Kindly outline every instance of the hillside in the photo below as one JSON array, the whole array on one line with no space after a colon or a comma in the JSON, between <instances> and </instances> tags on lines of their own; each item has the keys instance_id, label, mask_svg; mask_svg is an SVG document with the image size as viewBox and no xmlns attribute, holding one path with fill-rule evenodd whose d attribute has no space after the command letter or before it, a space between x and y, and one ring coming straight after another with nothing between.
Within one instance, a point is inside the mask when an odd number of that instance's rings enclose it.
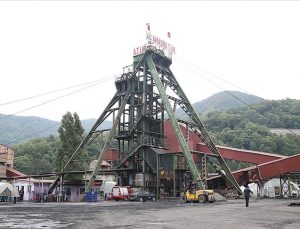
<instances>
[{"instance_id":1,"label":"hillside","mask_svg":"<svg viewBox=\"0 0 300 229\"><path fill-rule=\"evenodd\" d=\"M58 127L60 126L60 122L55 121L43 118L32 116L11 116L11 117L4 119L0 121L0 144L11 145L24 142L34 138L45 137L52 135L56 136ZM87 119L81 121L84 129L87 131L89 131L96 121L96 119ZM102 126L102 128L109 128L111 125L111 121L105 121ZM0 113L0 119L7 115L1 114Z\"/></svg>"},{"instance_id":2,"label":"hillside","mask_svg":"<svg viewBox=\"0 0 300 229\"><path fill-rule=\"evenodd\" d=\"M300 100L287 99L283 100L278 100L266 101L253 105L252 108L245 106L241 108L237 108L222 112L212 112L202 116L202 119L208 130L214 137L217 144L238 148L276 153L286 155L292 155L300 152L300 144L299 135L297 135L297 131L300 127ZM279 133L274 134L272 130L281 128L281 134Z\"/></svg>"},{"instance_id":3,"label":"hillside","mask_svg":"<svg viewBox=\"0 0 300 229\"><path fill-rule=\"evenodd\" d=\"M91 127L92 128L96 121L96 119L86 119L81 121L82 125L86 132L89 131L90 131ZM108 120L104 121L101 125L101 129L106 129L111 128L112 124L112 121L109 121Z\"/></svg>"},{"instance_id":4,"label":"hillside","mask_svg":"<svg viewBox=\"0 0 300 229\"><path fill-rule=\"evenodd\" d=\"M60 124L59 122L37 117L12 116L2 120L0 120L0 144L13 145L19 143L25 142L31 139L41 137L46 137L50 135L57 136L57 129ZM221 112L240 107L245 107L245 104L233 97L236 97L248 104L258 104L263 100L259 97L236 91L229 91L230 95L226 92L220 92L213 95L204 100L197 102L193 105L198 113L203 114L207 114L212 111ZM250 114L248 118L260 121L259 124L263 124L268 123L268 127L273 128L291 128L296 125L297 126L297 115L291 116L284 115L279 124L277 121L276 117L268 119L264 118L250 110ZM282 111L270 105L266 108L261 105L257 109L266 110L270 109L269 113L270 117L275 116L271 113L278 114ZM88 119L86 120L82 120L82 125L86 131L90 130L96 120L94 119ZM298 109L285 102L285 104L281 104L286 107L282 107L288 112L290 110L291 114ZM109 128L111 125L111 121L104 121L102 128ZM185 114L182 110L177 110L177 116L183 118ZM237 112L244 109L239 109L232 112ZM6 115L0 114L0 119ZM288 109L289 105L293 108ZM289 123L289 126L284 124ZM293 127L298 129L299 127Z\"/></svg>"},{"instance_id":5,"label":"hillside","mask_svg":"<svg viewBox=\"0 0 300 229\"><path fill-rule=\"evenodd\" d=\"M202 119L213 140L216 144L243 149L253 150L276 153L284 155L292 155L300 153L300 146L299 135L295 135L291 130L300 129L300 100L296 100L286 99L287 100L267 101L252 105L257 111L247 106L232 109L225 111L216 111L202 115ZM45 138L36 138L19 145L14 145L15 153L15 168L24 173L31 174L54 171L57 149L59 146L59 138L49 137ZM99 154L99 142L95 141L87 148L88 156L90 160ZM229 165L233 171L242 168L246 164L230 162ZM92 125L95 120L84 120L85 125ZM273 134L271 130L275 128L281 128L280 133Z\"/></svg>"},{"instance_id":6,"label":"hillside","mask_svg":"<svg viewBox=\"0 0 300 229\"><path fill-rule=\"evenodd\" d=\"M217 93L199 102L192 104L197 113L204 114L215 111L224 111L235 108L243 106L245 106L245 102L247 104L255 104L259 103L263 101L263 99L256 96L237 91L223 91L218 93ZM177 116L183 118L186 116L185 112L180 108L176 110L176 112Z\"/></svg>"},{"instance_id":7,"label":"hillside","mask_svg":"<svg viewBox=\"0 0 300 229\"><path fill-rule=\"evenodd\" d=\"M221 116L223 121L221 122L225 123L228 117L232 117L234 122L238 120L247 120L250 122L265 126L269 128L295 129L300 129L300 100L290 99L283 100L268 100L251 106L244 106L238 109L231 109L224 112L215 112L206 115L211 119L212 117ZM212 128L216 128L217 127L216 123L211 123ZM219 121L221 118L219 117Z\"/></svg>"},{"instance_id":8,"label":"hillside","mask_svg":"<svg viewBox=\"0 0 300 229\"><path fill-rule=\"evenodd\" d=\"M256 104L263 101L263 99L256 96L237 91L224 91L217 93L199 102L194 103L193 105L196 111L199 113L203 114L208 113L214 111L223 111L242 106L244 106L246 102L246 104Z\"/></svg>"},{"instance_id":9,"label":"hillside","mask_svg":"<svg viewBox=\"0 0 300 229\"><path fill-rule=\"evenodd\" d=\"M57 129L61 123L44 118L36 117L16 116L12 116L2 120L0 120L0 144L10 145L25 142L31 139L41 137L46 137L50 135L57 136ZM245 105L239 101L232 96L225 92L220 92L211 96L204 100L197 102L193 105L198 113L204 114L213 111L222 111L237 107ZM230 91L231 94L248 103L251 104L257 103L261 101L261 99L255 96L236 91ZM88 132L94 124L97 119L89 119L81 121L83 128ZM110 120L103 123L103 128L109 128L111 124ZM181 110L177 110L176 112L179 117L184 117L185 113ZM0 119L6 115L0 113Z\"/></svg>"},{"instance_id":10,"label":"hillside","mask_svg":"<svg viewBox=\"0 0 300 229\"><path fill-rule=\"evenodd\" d=\"M45 137L51 135L56 135L58 126L59 126L59 122L54 121L38 117L28 116L11 116L0 121L0 127L1 125L0 132L1 130L0 137L0 143L9 145L18 143L26 141L33 138L40 137ZM1 114L0 113L0 119L7 115Z\"/></svg>"}]
</instances>

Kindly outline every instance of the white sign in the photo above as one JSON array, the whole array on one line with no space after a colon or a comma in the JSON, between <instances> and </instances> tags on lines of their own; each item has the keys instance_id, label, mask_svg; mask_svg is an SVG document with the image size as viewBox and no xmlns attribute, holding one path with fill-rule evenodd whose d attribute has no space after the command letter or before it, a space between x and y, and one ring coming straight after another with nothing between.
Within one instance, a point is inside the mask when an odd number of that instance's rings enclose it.
<instances>
[{"instance_id":1,"label":"white sign","mask_svg":"<svg viewBox=\"0 0 300 229\"><path fill-rule=\"evenodd\" d=\"M146 31L146 36L147 44L144 45L136 48L134 49L133 56L139 55L144 53L146 50L148 45L154 46L156 48L163 51L166 56L170 58L172 58L172 55L175 54L175 47L169 43L154 35L152 35L150 31Z\"/></svg>"},{"instance_id":2,"label":"white sign","mask_svg":"<svg viewBox=\"0 0 300 229\"><path fill-rule=\"evenodd\" d=\"M134 48L133 55L134 56L136 56L142 54L146 51L147 45L145 45L138 47Z\"/></svg>"}]
</instances>

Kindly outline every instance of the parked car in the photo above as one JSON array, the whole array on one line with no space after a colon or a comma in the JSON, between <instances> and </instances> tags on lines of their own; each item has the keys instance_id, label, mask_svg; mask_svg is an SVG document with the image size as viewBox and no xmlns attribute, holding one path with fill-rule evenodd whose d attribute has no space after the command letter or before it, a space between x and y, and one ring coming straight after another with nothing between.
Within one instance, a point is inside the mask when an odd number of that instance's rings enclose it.
<instances>
[{"instance_id":1,"label":"parked car","mask_svg":"<svg viewBox=\"0 0 300 229\"><path fill-rule=\"evenodd\" d=\"M146 191L137 191L133 193L129 196L129 200L134 201L138 201L142 202L148 200L155 201L156 199L156 195L150 192Z\"/></svg>"}]
</instances>

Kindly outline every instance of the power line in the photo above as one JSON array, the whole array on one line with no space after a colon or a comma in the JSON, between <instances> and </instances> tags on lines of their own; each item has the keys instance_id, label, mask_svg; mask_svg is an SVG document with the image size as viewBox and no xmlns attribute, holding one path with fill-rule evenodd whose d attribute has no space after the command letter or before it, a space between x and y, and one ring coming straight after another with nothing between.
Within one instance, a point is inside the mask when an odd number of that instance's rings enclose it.
<instances>
[{"instance_id":1,"label":"power line","mask_svg":"<svg viewBox=\"0 0 300 229\"><path fill-rule=\"evenodd\" d=\"M25 109L14 113L15 114L10 114L5 116L1 118L0 117L0 121L10 117L16 114L18 114L25 111L30 110L32 109L46 104L57 100L62 98L79 92L85 90L89 88L100 84L103 83L108 80L112 78L110 77L105 77L107 78L103 78L102 81L88 86L66 94L39 104ZM53 127L53 126L50 126L40 131L35 132L30 135L30 136L26 136L19 139L17 139L9 143L10 144L14 143L27 138L34 135L47 130ZM0 135L2 137L5 132L5 131L4 129ZM54 126L57 126L59 123L55 125Z\"/></svg>"},{"instance_id":2,"label":"power line","mask_svg":"<svg viewBox=\"0 0 300 229\"><path fill-rule=\"evenodd\" d=\"M12 114L6 115L4 117L0 118L0 121L10 117L17 114L33 109L49 103L60 99L74 94L87 89L93 87L102 83L111 78L112 77L109 77L105 78L100 82L93 84L77 90L71 92L55 98L54 99L48 100L39 104L33 106L19 111Z\"/></svg>"},{"instance_id":3,"label":"power line","mask_svg":"<svg viewBox=\"0 0 300 229\"><path fill-rule=\"evenodd\" d=\"M230 95L242 103L246 105L255 111L262 116L270 120L270 118L264 114L260 112L260 111L250 104L234 95L230 92L222 87L216 83L210 80L209 79L193 69L192 68L194 68L198 69L206 73L207 74L212 76L235 87L240 89L243 92L245 92L245 90L219 77L205 70L204 70L197 66L193 64L188 63L184 61L178 60L184 65L198 76L199 76L206 79L209 82L213 84L217 87L222 90L226 93ZM297 136L298 136L293 130L289 129L287 129L288 131ZM257 97L261 99L265 102L268 102L265 99L257 96ZM272 104L276 107L279 108L281 107L276 104ZM192 67L191 69L190 67L186 66L189 65ZM249 92L248 94L250 94Z\"/></svg>"},{"instance_id":4,"label":"power line","mask_svg":"<svg viewBox=\"0 0 300 229\"><path fill-rule=\"evenodd\" d=\"M25 139L43 132L55 127L61 124L61 122L57 122L56 124L50 126L35 132L29 134L23 137L16 139L13 141L6 143L7 145L11 145Z\"/></svg>"},{"instance_id":5,"label":"power line","mask_svg":"<svg viewBox=\"0 0 300 229\"><path fill-rule=\"evenodd\" d=\"M46 131L59 125L60 123L59 121L57 124L50 126L35 132L29 134L23 137L16 139L15 140L8 143L6 144L10 145L18 142L25 139L30 137ZM4 132L0 135L1 136L2 136ZM111 77L106 77L109 78ZM101 82L102 83L105 81Z\"/></svg>"},{"instance_id":6,"label":"power line","mask_svg":"<svg viewBox=\"0 0 300 229\"><path fill-rule=\"evenodd\" d=\"M179 61L187 65L191 65L190 66L203 72L206 74L211 76L228 84L238 89L243 92L249 94L253 94L249 92L239 86L228 81L208 71L203 69L196 65L185 61L180 58L179 57ZM264 98L257 96L255 96L263 100L265 100Z\"/></svg>"},{"instance_id":7,"label":"power line","mask_svg":"<svg viewBox=\"0 0 300 229\"><path fill-rule=\"evenodd\" d=\"M80 84L75 85L68 87L55 90L46 92L41 94L39 94L24 98L14 100L0 104L0 106L3 106L19 102L28 100L39 97L55 93L71 89L82 86L89 84L91 84L102 80L100 79L98 80L92 81Z\"/></svg>"},{"instance_id":8,"label":"power line","mask_svg":"<svg viewBox=\"0 0 300 229\"><path fill-rule=\"evenodd\" d=\"M187 62L179 58L179 61L183 62L184 64L184 62L188 65L192 66L194 68L198 69L203 72L211 76L228 84L238 89L243 92L249 94L253 94L244 89L218 76L210 72L205 70L194 64L190 63ZM262 100L266 102L268 102L269 101L259 96L255 95L257 97ZM282 108L279 105L275 104L272 105L278 108ZM217 85L217 87L221 88L223 91L224 89ZM210 83L212 81L210 81L206 78ZM234 95L233 97L235 97Z\"/></svg>"},{"instance_id":9,"label":"power line","mask_svg":"<svg viewBox=\"0 0 300 229\"><path fill-rule=\"evenodd\" d=\"M271 119L265 115L258 110L256 108L249 104L245 101L239 98L233 94L217 84L198 72L193 69L189 67L186 67L189 69L196 74L196 75L206 79L208 81L224 91L226 93L230 95L242 103L248 106L264 117L268 119ZM0 119L1 120L9 117L16 114L29 110L34 108L48 103L59 99L76 93L104 82L105 81L112 77L106 77L102 82L96 83L72 92L56 98L37 105L12 114L6 116ZM238 88L243 91L246 91L241 88L207 71L202 69L199 67L195 65L187 63L182 63L185 65L189 65L206 73L233 86ZM7 144L11 144L27 138L34 135L45 131L58 125L59 125L59 123L41 130L19 139L12 141ZM36 97L56 92L76 87L80 86L79 84L71 87L63 89L56 90L51 92L43 93L45 94L37 95ZM287 130L296 135L298 135L293 131L287 128ZM35 97L36 96L34 96L23 99L19 100L24 100ZM88 84L90 83L85 83L80 85L84 85ZM261 98L262 100L266 101L268 101L262 98ZM92 82L98 82L99 80L95 81ZM17 101L12 101L11 103L18 101L16 100ZM273 105L277 106L277 103ZM183 62L185 61L180 61Z\"/></svg>"}]
</instances>

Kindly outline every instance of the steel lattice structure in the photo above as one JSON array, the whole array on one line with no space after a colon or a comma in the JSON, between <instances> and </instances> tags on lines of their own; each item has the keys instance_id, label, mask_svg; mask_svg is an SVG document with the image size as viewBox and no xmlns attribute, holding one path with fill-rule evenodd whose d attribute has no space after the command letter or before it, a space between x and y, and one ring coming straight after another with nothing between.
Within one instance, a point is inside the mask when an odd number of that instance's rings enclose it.
<instances>
[{"instance_id":1,"label":"steel lattice structure","mask_svg":"<svg viewBox=\"0 0 300 229\"><path fill-rule=\"evenodd\" d=\"M211 160L208 160L216 169L222 173L236 190L241 193L239 186L201 121L172 72L170 68L172 63L172 59L164 55L162 51L155 48L154 46L148 45L143 53L133 57L133 64L124 68L121 76L116 78L115 83L117 91L86 137L63 168L62 172L68 169L69 163L92 141L97 137L100 132L99 126L110 116L113 115L113 125L107 139L104 144L103 148L99 155L97 164L94 170L87 186L87 191L90 191L94 180L99 171L103 159L104 153L108 148L111 141L116 138L118 145L118 156L115 164L115 168L120 170L120 174L119 185L126 185L131 182L137 187L146 188L159 180L158 175L158 154L167 149L170 143L166 141L164 134L164 127L165 113L170 119L183 153L185 160L194 180L199 188L205 188L205 177L206 160L204 159L202 163L203 167L201 173L194 162L187 142L187 138L181 130L179 125L185 125L187 130L190 130L196 133L211 151L217 159L218 165ZM189 121L178 119L175 114L177 106L183 109L189 118ZM58 178L54 186L60 179Z\"/></svg>"}]
</instances>

